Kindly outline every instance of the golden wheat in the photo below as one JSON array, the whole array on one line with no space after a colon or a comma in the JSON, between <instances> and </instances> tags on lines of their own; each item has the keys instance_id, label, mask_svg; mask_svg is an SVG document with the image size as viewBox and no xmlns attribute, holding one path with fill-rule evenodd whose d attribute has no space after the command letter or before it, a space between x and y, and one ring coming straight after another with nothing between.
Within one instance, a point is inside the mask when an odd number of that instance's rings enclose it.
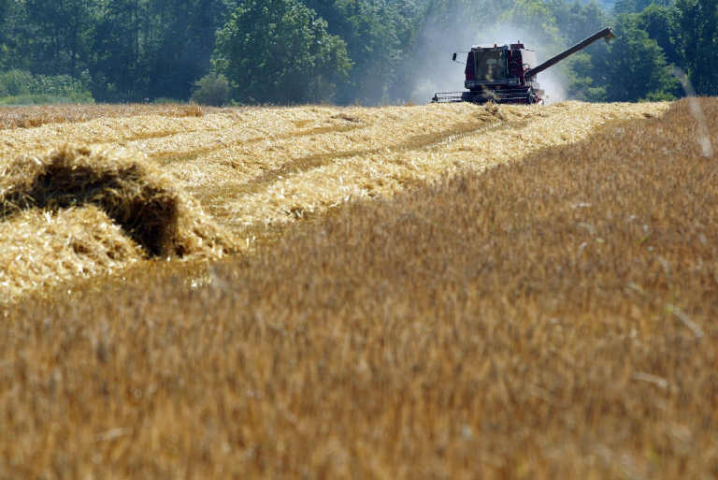
<instances>
[{"instance_id":1,"label":"golden wheat","mask_svg":"<svg viewBox=\"0 0 718 480\"><path fill-rule=\"evenodd\" d=\"M695 120L684 100L658 118L608 122L595 134L574 144L536 149L520 162L511 161L482 172L459 172L452 178L395 195L392 200L345 203L317 221L294 223L280 240L240 259L231 257L203 266L169 261L130 266L122 275L53 292L45 301L23 300L0 311L0 432L0 478L71 478L474 479L539 479L714 478L718 473L718 248L718 189L715 158L704 157ZM718 142L718 101L703 99L709 141ZM436 149L437 156L458 141L480 142L469 134ZM512 134L530 135L530 124ZM535 132L537 143L550 140Z\"/></svg>"},{"instance_id":2,"label":"golden wheat","mask_svg":"<svg viewBox=\"0 0 718 480\"><path fill-rule=\"evenodd\" d=\"M22 157L27 166L70 144L100 152L119 151L147 170L146 178L164 175L174 178L172 190L187 200L195 197L217 222L231 229L244 248L251 248L263 230L282 228L287 223L324 213L348 201L366 198L389 198L412 185L429 184L461 170L483 168L516 159L545 146L574 142L586 137L607 120L660 115L669 104L629 104L593 105L571 102L545 107L441 105L415 107L347 108L309 106L292 108L208 110L198 117L166 107L70 107L86 113L67 113L67 117L78 121L43 122L38 128L0 130L0 166L9 169L14 158ZM65 270L59 268L57 278L22 283L39 287L67 280ZM33 243L27 243L27 251L20 258L44 257ZM14 226L4 221L0 228L16 247L20 242L11 239ZM25 270L17 259L3 268ZM52 109L53 114L62 118L62 110ZM0 298L16 297L0 291ZM75 268L95 274L99 270ZM112 186L99 190L112 193ZM50 218L38 212L37 219Z\"/></svg>"}]
</instances>

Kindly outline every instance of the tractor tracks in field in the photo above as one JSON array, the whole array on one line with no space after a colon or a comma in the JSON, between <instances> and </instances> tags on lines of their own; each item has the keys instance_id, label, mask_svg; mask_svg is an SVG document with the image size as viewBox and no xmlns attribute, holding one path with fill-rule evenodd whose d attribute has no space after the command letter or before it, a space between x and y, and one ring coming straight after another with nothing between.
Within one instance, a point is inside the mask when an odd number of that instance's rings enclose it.
<instances>
[{"instance_id":1,"label":"tractor tracks in field","mask_svg":"<svg viewBox=\"0 0 718 480\"><path fill-rule=\"evenodd\" d=\"M264 141L279 141L288 140L315 135L320 135L332 133L342 133L349 132L360 129L366 126L364 123L357 124L322 127L317 127L297 132L292 132L284 134L276 134L252 137L227 143L198 148L182 152L162 152L149 156L157 161L163 166L180 162L190 162L198 159L203 156L237 146L255 144Z\"/></svg>"},{"instance_id":2,"label":"tractor tracks in field","mask_svg":"<svg viewBox=\"0 0 718 480\"><path fill-rule=\"evenodd\" d=\"M234 184L232 188L235 193L234 198L257 193L278 180L288 176L300 174L332 163L338 160L356 157L367 157L388 152L393 153L416 151L423 151L441 148L455 141L474 135L489 133L510 126L518 129L529 123L525 120L509 122L498 121L486 123L466 122L457 124L451 129L438 132L418 135L413 136L403 142L383 147L346 150L313 154L293 159L277 167L265 171L246 182ZM387 160L396 163L405 163L400 160Z\"/></svg>"},{"instance_id":3,"label":"tractor tracks in field","mask_svg":"<svg viewBox=\"0 0 718 480\"><path fill-rule=\"evenodd\" d=\"M529 125L526 119L508 121L500 120L488 122L463 122L455 124L451 129L430 133L411 136L406 140L392 145L370 148L346 150L313 154L293 159L286 162L275 168L267 170L248 181L229 185L225 184L218 188L198 187L190 188L202 203L209 205L215 204L218 196L226 200L236 200L244 196L258 193L274 183L287 177L303 173L333 163L338 160L359 157L369 157L380 154L389 153L402 153L414 151L418 152L439 149L464 138L493 132L508 127L519 129ZM405 164L403 160L385 160L397 164Z\"/></svg>"}]
</instances>

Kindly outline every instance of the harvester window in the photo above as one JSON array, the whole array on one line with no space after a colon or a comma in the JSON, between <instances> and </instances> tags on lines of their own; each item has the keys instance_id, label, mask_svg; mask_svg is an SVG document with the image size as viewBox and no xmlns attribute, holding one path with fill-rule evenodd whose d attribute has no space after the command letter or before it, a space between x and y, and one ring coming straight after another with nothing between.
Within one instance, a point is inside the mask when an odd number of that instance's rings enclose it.
<instances>
[{"instance_id":1,"label":"harvester window","mask_svg":"<svg viewBox=\"0 0 718 480\"><path fill-rule=\"evenodd\" d=\"M477 66L476 77L487 82L500 82L504 80L506 76L506 69L503 50L497 49L487 49L477 55Z\"/></svg>"},{"instance_id":2,"label":"harvester window","mask_svg":"<svg viewBox=\"0 0 718 480\"><path fill-rule=\"evenodd\" d=\"M525 65L529 68L533 68L537 66L538 64L536 57L536 55L534 51L523 49L525 50L522 50L523 61Z\"/></svg>"}]
</instances>

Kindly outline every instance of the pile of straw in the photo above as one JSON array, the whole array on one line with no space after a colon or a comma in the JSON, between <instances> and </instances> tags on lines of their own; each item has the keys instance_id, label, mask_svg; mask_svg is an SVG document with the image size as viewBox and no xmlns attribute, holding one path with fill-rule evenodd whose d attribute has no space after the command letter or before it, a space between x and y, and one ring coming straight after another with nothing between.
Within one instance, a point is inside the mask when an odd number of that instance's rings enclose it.
<instances>
[{"instance_id":1,"label":"pile of straw","mask_svg":"<svg viewBox=\"0 0 718 480\"><path fill-rule=\"evenodd\" d=\"M0 288L13 296L28 290L57 283L72 277L109 273L115 268L147 257L217 258L236 250L232 237L217 225L191 200L173 186L172 182L141 156L121 152L99 151L68 146L54 151L43 157L22 157L5 167L0 177Z\"/></svg>"},{"instance_id":2,"label":"pile of straw","mask_svg":"<svg viewBox=\"0 0 718 480\"><path fill-rule=\"evenodd\" d=\"M35 291L77 278L112 274L120 271L145 257L143 250L124 233L105 213L95 206L69 208L53 212L36 209L24 210L0 223L0 304L13 301L28 292Z\"/></svg>"}]
</instances>

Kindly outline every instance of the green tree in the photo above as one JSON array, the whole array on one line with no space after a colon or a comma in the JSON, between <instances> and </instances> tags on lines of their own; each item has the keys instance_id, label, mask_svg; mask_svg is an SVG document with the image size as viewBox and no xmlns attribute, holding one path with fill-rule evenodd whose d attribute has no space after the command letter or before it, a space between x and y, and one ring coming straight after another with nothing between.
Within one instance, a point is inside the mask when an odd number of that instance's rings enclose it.
<instances>
[{"instance_id":1,"label":"green tree","mask_svg":"<svg viewBox=\"0 0 718 480\"><path fill-rule=\"evenodd\" d=\"M94 2L87 0L26 0L25 5L27 12L27 22L34 27L33 38L29 39L33 44L34 70L46 74L68 74L74 77L79 76L79 72L86 67L90 38L88 33L93 22L92 14Z\"/></svg>"},{"instance_id":2,"label":"green tree","mask_svg":"<svg viewBox=\"0 0 718 480\"><path fill-rule=\"evenodd\" d=\"M393 89L399 81L402 62L411 43L420 9L412 0L305 0L304 4L316 11L320 17L328 21L328 33L341 37L346 42L348 54L354 65L351 77L339 85L336 98L339 103L348 103L359 101L365 104L373 104L385 102L400 92L404 92L405 88Z\"/></svg>"},{"instance_id":3,"label":"green tree","mask_svg":"<svg viewBox=\"0 0 718 480\"><path fill-rule=\"evenodd\" d=\"M195 83L195 90L191 98L192 101L203 105L222 106L226 105L230 100L231 94L229 82L224 75L217 75L214 73L210 73Z\"/></svg>"},{"instance_id":4,"label":"green tree","mask_svg":"<svg viewBox=\"0 0 718 480\"><path fill-rule=\"evenodd\" d=\"M12 19L17 8L13 8L16 3L9 0L0 0L0 71L17 67L12 60L14 38L15 34L13 30L13 23Z\"/></svg>"},{"instance_id":5,"label":"green tree","mask_svg":"<svg viewBox=\"0 0 718 480\"><path fill-rule=\"evenodd\" d=\"M677 22L677 11L675 7L668 7L655 4L651 4L636 16L638 28L647 32L648 36L656 41L663 51L666 57L666 61L671 64L678 65L682 64L682 58L678 44L679 38L679 34Z\"/></svg>"},{"instance_id":6,"label":"green tree","mask_svg":"<svg viewBox=\"0 0 718 480\"><path fill-rule=\"evenodd\" d=\"M540 42L543 48L557 50L564 46L558 29L556 17L552 14L550 5L541 0L516 0L512 9L504 14L504 20L513 25L520 26L521 31L530 32L534 40Z\"/></svg>"},{"instance_id":7,"label":"green tree","mask_svg":"<svg viewBox=\"0 0 718 480\"><path fill-rule=\"evenodd\" d=\"M11 70L0 74L0 97L11 96L16 96L33 93L36 82L32 74L29 72L17 70Z\"/></svg>"},{"instance_id":8,"label":"green tree","mask_svg":"<svg viewBox=\"0 0 718 480\"><path fill-rule=\"evenodd\" d=\"M680 38L679 43L683 59L683 64L695 89L699 94L708 95L718 95L718 2L714 0L679 0L676 4Z\"/></svg>"},{"instance_id":9,"label":"green tree","mask_svg":"<svg viewBox=\"0 0 718 480\"><path fill-rule=\"evenodd\" d=\"M216 30L222 26L228 12L228 6L224 0L151 0L149 8L149 12L153 22L152 29L153 33L152 38L148 39L147 50L149 74L148 97L169 97L179 99L185 99L189 97L192 85L209 70L211 56L214 49Z\"/></svg>"},{"instance_id":10,"label":"green tree","mask_svg":"<svg viewBox=\"0 0 718 480\"><path fill-rule=\"evenodd\" d=\"M390 101L388 97L390 87L396 76L396 70L402 59L401 42L399 37L400 27L397 21L398 16L397 5L391 4L381 0L370 2L359 2L359 12L350 18L353 25L352 36L349 42L349 51L350 57L356 64L353 73L350 88L356 99L364 103L372 104Z\"/></svg>"},{"instance_id":11,"label":"green tree","mask_svg":"<svg viewBox=\"0 0 718 480\"><path fill-rule=\"evenodd\" d=\"M594 0L585 4L577 0L570 4L564 0L549 0L547 4L548 8L548 13L555 18L559 35L564 39L567 46L572 45L584 39L609 24L608 20L608 16Z\"/></svg>"},{"instance_id":12,"label":"green tree","mask_svg":"<svg viewBox=\"0 0 718 480\"><path fill-rule=\"evenodd\" d=\"M14 69L27 71L45 67L39 59L39 52L46 40L42 36L36 20L31 19L28 11L27 2L11 1L5 5L4 14L0 22L0 27L3 31L0 35L1 46L0 65L4 71Z\"/></svg>"},{"instance_id":13,"label":"green tree","mask_svg":"<svg viewBox=\"0 0 718 480\"><path fill-rule=\"evenodd\" d=\"M327 22L317 16L315 12L296 0L246 0L235 10L226 24L217 34L214 64L216 71L227 76L231 83L237 100L244 103L268 102L281 104L326 101L331 100L336 88L336 83L345 79L351 67L345 43L342 39L327 32Z\"/></svg>"},{"instance_id":14,"label":"green tree","mask_svg":"<svg viewBox=\"0 0 718 480\"><path fill-rule=\"evenodd\" d=\"M673 0L617 0L614 5L614 13L618 15L624 14L639 13L652 5L667 7L673 4Z\"/></svg>"},{"instance_id":15,"label":"green tree","mask_svg":"<svg viewBox=\"0 0 718 480\"><path fill-rule=\"evenodd\" d=\"M676 92L677 86L676 80L672 75L670 66L667 64L664 53L655 40L651 39L646 32L638 27L636 17L632 15L623 15L618 18L615 30L617 38L612 42L609 48L592 57L591 70L588 75L594 82L595 93L605 92L605 98L596 97L592 100L611 101L635 101L649 99L671 99Z\"/></svg>"},{"instance_id":16,"label":"green tree","mask_svg":"<svg viewBox=\"0 0 718 480\"><path fill-rule=\"evenodd\" d=\"M157 23L151 14L150 0L100 0L100 15L94 30L94 58L92 73L94 85L93 92L94 97L103 101L141 101L148 96L152 55L158 33Z\"/></svg>"},{"instance_id":17,"label":"green tree","mask_svg":"<svg viewBox=\"0 0 718 480\"><path fill-rule=\"evenodd\" d=\"M10 4L10 0L0 0L0 46L4 43L6 35L5 21L7 13L9 9Z\"/></svg>"}]
</instances>

